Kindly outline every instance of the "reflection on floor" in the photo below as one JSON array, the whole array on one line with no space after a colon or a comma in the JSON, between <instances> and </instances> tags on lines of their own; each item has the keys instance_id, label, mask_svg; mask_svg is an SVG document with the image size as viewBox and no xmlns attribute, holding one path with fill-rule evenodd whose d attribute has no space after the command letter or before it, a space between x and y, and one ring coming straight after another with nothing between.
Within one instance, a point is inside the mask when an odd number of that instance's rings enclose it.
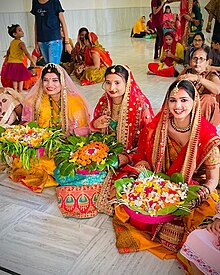
<instances>
[{"instance_id":1,"label":"reflection on floor","mask_svg":"<svg viewBox=\"0 0 220 275\"><path fill-rule=\"evenodd\" d=\"M13 182L3 173L0 177L0 264L0 274L45 275L58 275L116 274L153 274L166 274L173 275L184 274L183 270L177 260L160 260L147 251L120 255L115 246L115 235L112 226L111 218L103 214L87 220L67 219L63 218L57 206L57 200L54 188L45 189L42 194L36 194L19 184ZM114 33L99 38L100 42L111 54L114 64L127 64L131 69L137 82L148 97L155 111L159 111L167 88L174 79L146 75L147 63L152 60L154 40L134 39L129 38L129 31ZM103 91L100 84L85 87L81 87L73 76L73 78L80 90L93 108Z\"/></svg>"}]
</instances>

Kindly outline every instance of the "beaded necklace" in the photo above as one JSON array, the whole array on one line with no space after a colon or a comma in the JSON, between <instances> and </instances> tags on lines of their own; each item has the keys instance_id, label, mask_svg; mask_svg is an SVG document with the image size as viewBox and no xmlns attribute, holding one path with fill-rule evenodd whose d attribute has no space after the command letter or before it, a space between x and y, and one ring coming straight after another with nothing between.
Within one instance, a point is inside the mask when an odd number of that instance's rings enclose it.
<instances>
[{"instance_id":1,"label":"beaded necklace","mask_svg":"<svg viewBox=\"0 0 220 275\"><path fill-rule=\"evenodd\" d=\"M171 125L175 131L183 133L187 132L191 129L191 125L190 123L187 127L183 128L179 128L175 125L174 120L174 119L172 116L170 119Z\"/></svg>"},{"instance_id":2,"label":"beaded necklace","mask_svg":"<svg viewBox=\"0 0 220 275\"><path fill-rule=\"evenodd\" d=\"M58 110L56 118L56 120L54 123L54 112L53 101L51 97L49 97L50 102L51 114L51 126L54 127L58 127L60 125L60 121L61 105L61 97L58 103L57 104Z\"/></svg>"}]
</instances>

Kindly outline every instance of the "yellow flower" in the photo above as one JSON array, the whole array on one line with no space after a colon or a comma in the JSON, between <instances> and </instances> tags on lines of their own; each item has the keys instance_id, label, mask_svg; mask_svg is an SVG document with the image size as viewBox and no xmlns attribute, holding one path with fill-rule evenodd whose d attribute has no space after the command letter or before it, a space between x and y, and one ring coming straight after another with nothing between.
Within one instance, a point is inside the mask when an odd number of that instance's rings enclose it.
<instances>
[{"instance_id":1,"label":"yellow flower","mask_svg":"<svg viewBox=\"0 0 220 275\"><path fill-rule=\"evenodd\" d=\"M104 158L101 162L101 164L105 164L105 160Z\"/></svg>"},{"instance_id":2,"label":"yellow flower","mask_svg":"<svg viewBox=\"0 0 220 275\"><path fill-rule=\"evenodd\" d=\"M79 143L76 144L79 145L81 147L85 146L84 145L84 142L83 141Z\"/></svg>"},{"instance_id":3,"label":"yellow flower","mask_svg":"<svg viewBox=\"0 0 220 275\"><path fill-rule=\"evenodd\" d=\"M69 162L76 162L77 158L71 158L73 159L69 160Z\"/></svg>"}]
</instances>

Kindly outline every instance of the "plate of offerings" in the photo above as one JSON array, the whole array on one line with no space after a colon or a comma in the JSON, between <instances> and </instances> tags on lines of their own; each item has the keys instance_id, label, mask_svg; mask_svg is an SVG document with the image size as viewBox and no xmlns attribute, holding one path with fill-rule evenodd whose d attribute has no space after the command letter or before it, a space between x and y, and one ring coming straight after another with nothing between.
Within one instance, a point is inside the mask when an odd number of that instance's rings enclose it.
<instances>
[{"instance_id":1,"label":"plate of offerings","mask_svg":"<svg viewBox=\"0 0 220 275\"><path fill-rule=\"evenodd\" d=\"M131 224L141 223L142 224L157 224L171 221L173 219L178 216L190 214L190 201L198 197L197 196L196 192L199 188L197 185L189 186L185 183L181 174L175 173L170 177L162 173L158 173L156 174L148 170L143 170L139 175L137 179L129 178L125 178L115 181L116 193L117 194L116 203L123 206L125 210L130 217Z\"/></svg>"}]
</instances>

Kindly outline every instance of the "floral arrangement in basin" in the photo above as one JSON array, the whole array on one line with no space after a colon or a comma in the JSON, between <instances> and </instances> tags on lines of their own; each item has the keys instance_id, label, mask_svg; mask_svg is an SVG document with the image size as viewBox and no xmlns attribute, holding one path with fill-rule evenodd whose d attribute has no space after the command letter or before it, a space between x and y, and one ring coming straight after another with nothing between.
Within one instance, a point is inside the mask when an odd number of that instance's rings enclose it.
<instances>
[{"instance_id":1,"label":"floral arrangement in basin","mask_svg":"<svg viewBox=\"0 0 220 275\"><path fill-rule=\"evenodd\" d=\"M65 143L60 146L58 152L55 157L55 165L59 168L59 172L61 176L70 176L74 177L75 172L79 171L88 173L98 171L102 171L108 169L112 169L113 170L118 167L118 159L117 155L123 151L123 145L117 141L116 136L113 134L108 135L99 133L93 133L87 136L77 136L73 135L68 137Z\"/></svg>"},{"instance_id":2,"label":"floral arrangement in basin","mask_svg":"<svg viewBox=\"0 0 220 275\"><path fill-rule=\"evenodd\" d=\"M0 127L0 153L2 161L6 162L6 156L15 157L19 157L25 169L30 169L30 161L32 158L35 162L36 159L44 154L48 155L50 157L55 154L58 144L62 142L62 134L60 130L49 129L39 128L35 122L32 122L25 126L21 125L15 125L7 126L6 128Z\"/></svg>"},{"instance_id":3,"label":"floral arrangement in basin","mask_svg":"<svg viewBox=\"0 0 220 275\"><path fill-rule=\"evenodd\" d=\"M117 203L125 205L129 209L139 213L153 217L172 214L177 216L184 215L190 213L190 201L194 199L198 198L196 192L200 187L195 185L189 186L185 183L181 174L175 173L170 177L162 173L158 173L156 174L148 170L143 170L139 175L137 179L135 180L131 178L125 178L117 180L114 185L116 187L117 195Z\"/></svg>"}]
</instances>

